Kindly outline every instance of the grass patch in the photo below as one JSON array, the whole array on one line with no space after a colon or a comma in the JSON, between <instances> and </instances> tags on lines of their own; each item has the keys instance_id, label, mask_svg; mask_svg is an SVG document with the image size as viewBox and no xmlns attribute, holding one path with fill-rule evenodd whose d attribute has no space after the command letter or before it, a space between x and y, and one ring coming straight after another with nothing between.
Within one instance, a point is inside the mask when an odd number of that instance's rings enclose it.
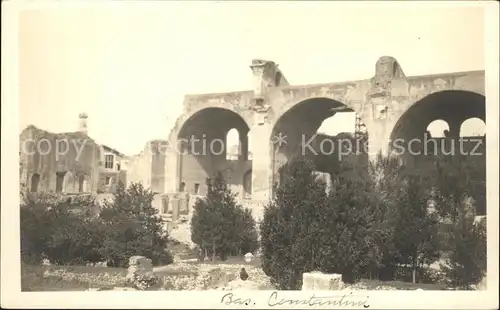
<instances>
[{"instance_id":1,"label":"grass patch","mask_svg":"<svg viewBox=\"0 0 500 310\"><path fill-rule=\"evenodd\" d=\"M226 260L224 261L219 260L215 260L214 262L210 261L206 261L202 262L194 261L185 262L185 264L194 265L204 264L205 265L245 265L260 268L261 266L261 262L260 258L254 257L251 263L246 263L243 258L239 256L234 256L236 257L230 257Z\"/></svg>"},{"instance_id":2,"label":"grass patch","mask_svg":"<svg viewBox=\"0 0 500 310\"><path fill-rule=\"evenodd\" d=\"M414 284L410 282L396 281L383 281L375 280L364 279L353 285L355 286L361 284L369 290L375 290L376 288L381 286L386 287L390 287L394 288L398 290L414 290L418 289L427 290L444 290L446 286L438 284L434 284L416 283Z\"/></svg>"},{"instance_id":3,"label":"grass patch","mask_svg":"<svg viewBox=\"0 0 500 310\"><path fill-rule=\"evenodd\" d=\"M124 283L124 279L127 273L127 269L121 268L93 267L82 266L34 266L21 264L21 291L83 291L90 288L110 288L116 286L122 286Z\"/></svg>"}]
</instances>

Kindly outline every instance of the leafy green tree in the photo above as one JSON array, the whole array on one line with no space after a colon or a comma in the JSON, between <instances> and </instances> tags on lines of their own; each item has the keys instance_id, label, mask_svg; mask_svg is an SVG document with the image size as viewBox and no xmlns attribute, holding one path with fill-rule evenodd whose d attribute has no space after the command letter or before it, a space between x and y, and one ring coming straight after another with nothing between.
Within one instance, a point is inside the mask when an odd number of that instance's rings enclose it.
<instances>
[{"instance_id":1,"label":"leafy green tree","mask_svg":"<svg viewBox=\"0 0 500 310\"><path fill-rule=\"evenodd\" d=\"M139 183L133 183L126 189L122 183L120 183L112 201L107 203L106 207L101 211L100 216L106 226L106 236L101 249L101 253L106 259L109 265L114 266L126 266L130 256L138 255L145 256L151 259L154 265L163 265L171 263L173 260L171 255L167 249L168 236L164 230L162 220L158 214L158 210L151 205L155 194L150 190L145 188Z\"/></svg>"},{"instance_id":2,"label":"leafy green tree","mask_svg":"<svg viewBox=\"0 0 500 310\"><path fill-rule=\"evenodd\" d=\"M431 264L439 259L439 242L437 233L438 231L438 218L435 213L429 212L428 205L428 192L421 179L417 176L408 176L397 193L396 204L396 220L394 230L394 243L397 253L399 263L411 268L413 281L415 283L417 270L427 264Z\"/></svg>"},{"instance_id":3,"label":"leafy green tree","mask_svg":"<svg viewBox=\"0 0 500 310\"><path fill-rule=\"evenodd\" d=\"M470 223L468 224L455 226L454 234L451 240L453 250L449 260L446 264L442 264L441 266L448 278L451 286L469 290L481 281L485 275L487 262L486 255L487 250L486 245L486 228L484 224L477 224L473 225Z\"/></svg>"},{"instance_id":4,"label":"leafy green tree","mask_svg":"<svg viewBox=\"0 0 500 310\"><path fill-rule=\"evenodd\" d=\"M451 285L467 289L480 282L486 273L486 228L483 224L475 225L474 221L476 213L485 214L485 210L478 210L480 206L484 208L485 184L485 173L484 160L478 156L456 154L452 156L440 156L435 159L436 175L434 184L436 195L437 208L441 216L449 221L449 229L446 234L447 249L450 253L448 262L441 265L449 280Z\"/></svg>"},{"instance_id":5,"label":"leafy green tree","mask_svg":"<svg viewBox=\"0 0 500 310\"><path fill-rule=\"evenodd\" d=\"M250 210L244 209L236 202L236 195L231 192L224 180L221 173L217 173L214 178L208 190L207 196L202 199L198 199L193 208L194 209L193 216L191 220L191 236L192 240L201 250L205 256L210 255L214 261L217 256L224 261L229 255L244 251L254 251L258 246L256 227L255 222L251 214Z\"/></svg>"},{"instance_id":6,"label":"leafy green tree","mask_svg":"<svg viewBox=\"0 0 500 310\"><path fill-rule=\"evenodd\" d=\"M83 264L89 262L97 262L103 259L99 252L104 237L102 224L95 216L94 211L95 205L92 197L83 197L79 199L67 199L60 195L36 194L38 195L27 195L21 208L21 254L23 262L39 264L43 258L49 259L52 263L61 264Z\"/></svg>"},{"instance_id":7,"label":"leafy green tree","mask_svg":"<svg viewBox=\"0 0 500 310\"><path fill-rule=\"evenodd\" d=\"M395 226L397 213L396 197L403 178L407 173L399 157L390 155L386 157L379 152L374 160L370 161L368 168L369 176L368 181L371 185L368 191L372 194L373 203L377 240L377 245L380 257L379 265L369 271L370 278L374 274L382 280L392 280L395 269L397 265L397 250L394 243Z\"/></svg>"},{"instance_id":8,"label":"leafy green tree","mask_svg":"<svg viewBox=\"0 0 500 310\"><path fill-rule=\"evenodd\" d=\"M280 169L281 182L277 188L275 199L264 209L264 216L260 226L262 254L261 258L263 271L270 277L272 282L280 289L290 290L299 289L302 283L302 273L314 270L321 253L321 246L315 238L322 227L317 220L318 209L325 207L327 197L324 184L317 182L313 174L314 166L310 161L302 159L293 159ZM314 254L317 258L313 259Z\"/></svg>"},{"instance_id":9,"label":"leafy green tree","mask_svg":"<svg viewBox=\"0 0 500 310\"><path fill-rule=\"evenodd\" d=\"M436 200L438 207L438 211L441 217L448 218L453 222L457 221L463 209L463 202L471 197L477 202L482 201L483 203L486 191L485 180L485 168L482 164L482 161L478 161L475 156L456 154L452 156L435 156L434 161L435 170L433 173L433 180L432 185L436 191Z\"/></svg>"},{"instance_id":10,"label":"leafy green tree","mask_svg":"<svg viewBox=\"0 0 500 310\"><path fill-rule=\"evenodd\" d=\"M316 248L315 253L320 253L316 268L323 272L342 274L343 280L351 283L360 278L363 273L379 266L382 254L380 245L381 235L378 214L379 210L378 199L371 194L371 183L364 181L341 177L334 178L332 191L328 196L326 206L318 210L317 220L319 228L315 240Z\"/></svg>"},{"instance_id":11,"label":"leafy green tree","mask_svg":"<svg viewBox=\"0 0 500 310\"><path fill-rule=\"evenodd\" d=\"M236 251L240 254L252 253L256 251L259 247L257 227L256 221L253 217L250 209L242 209L238 211L236 218L236 222L235 229L236 227L237 240Z\"/></svg>"}]
</instances>

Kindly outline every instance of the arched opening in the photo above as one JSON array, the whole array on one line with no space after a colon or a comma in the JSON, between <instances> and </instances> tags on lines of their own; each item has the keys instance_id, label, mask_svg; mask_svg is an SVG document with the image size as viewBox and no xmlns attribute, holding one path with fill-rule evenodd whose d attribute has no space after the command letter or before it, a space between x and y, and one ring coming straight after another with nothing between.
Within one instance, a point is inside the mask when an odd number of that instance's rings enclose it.
<instances>
[{"instance_id":1,"label":"arched opening","mask_svg":"<svg viewBox=\"0 0 500 310\"><path fill-rule=\"evenodd\" d=\"M447 122L441 119L440 119L432 121L427 127L426 130L431 138L443 138L445 137L447 132L449 132L450 128Z\"/></svg>"},{"instance_id":2,"label":"arched opening","mask_svg":"<svg viewBox=\"0 0 500 310\"><path fill-rule=\"evenodd\" d=\"M355 112L340 102L327 98L312 98L297 104L281 116L276 123L271 134L272 152L272 163L273 183L276 187L280 182L279 169L293 157L305 157L313 161L318 171L331 174L346 173L350 170L354 171L360 167L363 161L358 159L364 154L358 155L352 147L349 151L342 150L342 156L339 151L341 148L362 145L355 142L359 128L358 122L360 118L356 116ZM368 158L365 153L366 162L366 166ZM352 167L346 170L342 167Z\"/></svg>"},{"instance_id":3,"label":"arched opening","mask_svg":"<svg viewBox=\"0 0 500 310\"><path fill-rule=\"evenodd\" d=\"M185 190L185 186L186 186L185 182L181 182L179 187L179 191L182 192L186 191Z\"/></svg>"},{"instance_id":4,"label":"arched opening","mask_svg":"<svg viewBox=\"0 0 500 310\"><path fill-rule=\"evenodd\" d=\"M226 147L226 160L237 160L240 158L241 154L241 148L240 135L237 129L235 128L231 128L226 135L225 143Z\"/></svg>"},{"instance_id":5,"label":"arched opening","mask_svg":"<svg viewBox=\"0 0 500 310\"><path fill-rule=\"evenodd\" d=\"M484 138L469 143L463 139L464 121L472 118L476 124L485 122L485 96L469 91L447 90L428 95L412 105L398 120L391 134L391 140L390 147L396 155L400 155L406 167L411 167L423 175L433 179L436 173L435 164L436 160L443 157L458 158L457 162L464 166L459 170L454 167L453 171L462 171L459 177L468 178L471 184L477 184L485 189L486 176L486 142ZM476 210L485 209L483 195L479 193L484 190L480 188L474 190L475 194ZM434 130L439 133L433 132L430 125L435 125ZM431 131L430 137L427 131ZM473 167L471 171L468 167Z\"/></svg>"},{"instance_id":6,"label":"arched opening","mask_svg":"<svg viewBox=\"0 0 500 310\"><path fill-rule=\"evenodd\" d=\"M66 174L66 172L56 172L56 193L62 193L64 189L64 178Z\"/></svg>"},{"instance_id":7,"label":"arched opening","mask_svg":"<svg viewBox=\"0 0 500 310\"><path fill-rule=\"evenodd\" d=\"M177 163L177 184L199 184L199 195L206 195L209 185L204 181L219 172L224 173L227 169L231 169L231 178L226 181L231 188L241 191L243 174L252 165L244 159L247 152L245 148L249 127L242 116L230 110L222 108L206 108L199 111L186 120L180 129L177 136L177 142L179 146L190 146L189 152L179 152Z\"/></svg>"},{"instance_id":8,"label":"arched opening","mask_svg":"<svg viewBox=\"0 0 500 310\"><path fill-rule=\"evenodd\" d=\"M485 121L485 96L476 93L467 91L441 91L427 96L412 105L400 118L395 125L390 138L391 142L389 147L394 148L396 141L403 141L408 142L413 139L423 139L429 125L436 120L441 120L448 123L449 137L457 139L460 135L460 127L463 121L469 118L478 118Z\"/></svg>"},{"instance_id":9,"label":"arched opening","mask_svg":"<svg viewBox=\"0 0 500 310\"><path fill-rule=\"evenodd\" d=\"M245 199L249 199L251 198L252 190L252 170L248 170L244 175L243 180L243 198Z\"/></svg>"},{"instance_id":10,"label":"arched opening","mask_svg":"<svg viewBox=\"0 0 500 310\"><path fill-rule=\"evenodd\" d=\"M471 137L484 136L486 133L486 125L485 123L482 119L475 117L467 119L461 124L460 129L460 137Z\"/></svg>"},{"instance_id":11,"label":"arched opening","mask_svg":"<svg viewBox=\"0 0 500 310\"><path fill-rule=\"evenodd\" d=\"M33 192L37 192L40 180L40 175L36 173L34 174L33 174L31 178L31 182L30 191Z\"/></svg>"}]
</instances>

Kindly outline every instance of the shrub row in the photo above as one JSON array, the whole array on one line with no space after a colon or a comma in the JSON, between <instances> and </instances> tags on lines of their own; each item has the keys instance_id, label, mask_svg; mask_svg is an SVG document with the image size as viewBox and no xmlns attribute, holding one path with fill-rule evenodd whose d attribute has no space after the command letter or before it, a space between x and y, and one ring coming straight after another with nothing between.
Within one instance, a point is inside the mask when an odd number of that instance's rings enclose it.
<instances>
[{"instance_id":1,"label":"shrub row","mask_svg":"<svg viewBox=\"0 0 500 310\"><path fill-rule=\"evenodd\" d=\"M256 224L250 209L247 209L236 203L235 196L228 187L220 173L217 173L210 186L206 197L198 199L194 206L194 211L191 223L191 234L192 240L198 247L200 251L200 258L209 257L213 260L217 258L224 260L231 255L239 255L256 251L258 247L258 234Z\"/></svg>"},{"instance_id":2,"label":"shrub row","mask_svg":"<svg viewBox=\"0 0 500 310\"><path fill-rule=\"evenodd\" d=\"M48 259L55 264L71 264L78 265L106 261L108 266L125 267L130 256L141 255L151 258L155 265L172 263L172 258L167 249L167 242L168 236L163 232L161 219L158 217L156 209L152 207L153 193L145 188L140 184L133 184L126 190L122 183L118 188L113 201L106 203L102 211L97 214L93 212L96 208L95 201L90 197L85 197L71 201L58 199L44 195L38 195L34 197L26 196L21 205L21 258L24 263L38 264L44 259Z\"/></svg>"},{"instance_id":3,"label":"shrub row","mask_svg":"<svg viewBox=\"0 0 500 310\"><path fill-rule=\"evenodd\" d=\"M375 276L382 280L391 280L401 278L412 281L438 281L439 276L423 271L425 266L438 261L443 250L441 236L445 236L451 256L450 261L443 268L450 285L468 287L480 281L485 272L485 257L486 253L484 228L473 226L464 208L463 200L469 194L466 182L447 182L451 169L444 169L446 162L440 162L441 172L446 178L436 177L432 183L425 175L420 175L406 169L397 158L387 158L380 156L371 164L368 178L345 178L337 174L333 175L331 189L327 193L325 184L314 177L315 165L303 158L294 159L284 166L280 172L282 180L274 199L265 209L264 218L260 227L262 251L262 264L264 271L280 289L300 289L303 272L317 271L342 274L344 282L353 282L365 275ZM438 233L442 217L452 219L452 225ZM428 208L431 197L438 202L437 211ZM402 270L406 270L404 275L400 274Z\"/></svg>"}]
</instances>

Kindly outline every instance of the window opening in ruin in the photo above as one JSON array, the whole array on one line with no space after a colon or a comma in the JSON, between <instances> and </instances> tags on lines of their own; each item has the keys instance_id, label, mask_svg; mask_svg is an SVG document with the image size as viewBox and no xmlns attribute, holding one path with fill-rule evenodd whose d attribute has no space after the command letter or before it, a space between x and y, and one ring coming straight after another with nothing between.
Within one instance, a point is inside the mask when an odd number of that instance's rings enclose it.
<instances>
[{"instance_id":1,"label":"window opening in ruin","mask_svg":"<svg viewBox=\"0 0 500 310\"><path fill-rule=\"evenodd\" d=\"M63 191L64 177L66 173L67 172L56 172L56 193L61 193Z\"/></svg>"},{"instance_id":2,"label":"window opening in ruin","mask_svg":"<svg viewBox=\"0 0 500 310\"><path fill-rule=\"evenodd\" d=\"M199 193L199 189L200 185L199 183L195 183L194 186L194 194L198 194Z\"/></svg>"},{"instance_id":3,"label":"window opening in ruin","mask_svg":"<svg viewBox=\"0 0 500 310\"><path fill-rule=\"evenodd\" d=\"M78 190L79 192L83 192L84 190L84 185L85 177L82 175L79 176L78 185Z\"/></svg>"},{"instance_id":4,"label":"window opening in ruin","mask_svg":"<svg viewBox=\"0 0 500 310\"><path fill-rule=\"evenodd\" d=\"M236 128L232 128L227 132L226 139L226 160L238 160L240 155L241 155L241 146L239 134L238 130Z\"/></svg>"},{"instance_id":5,"label":"window opening in ruin","mask_svg":"<svg viewBox=\"0 0 500 310\"><path fill-rule=\"evenodd\" d=\"M484 136L486 132L486 125L484 121L479 118L473 117L475 118L470 118L466 120L461 124L460 131L460 137Z\"/></svg>"},{"instance_id":6,"label":"window opening in ruin","mask_svg":"<svg viewBox=\"0 0 500 310\"><path fill-rule=\"evenodd\" d=\"M443 120L439 119L433 121L427 126L426 130L431 137L436 138L443 138L445 137L447 132L449 132L450 128L447 122Z\"/></svg>"},{"instance_id":7,"label":"window opening in ruin","mask_svg":"<svg viewBox=\"0 0 500 310\"><path fill-rule=\"evenodd\" d=\"M111 177L107 176L105 179L105 183L106 185L110 185L111 183Z\"/></svg>"},{"instance_id":8,"label":"window opening in ruin","mask_svg":"<svg viewBox=\"0 0 500 310\"><path fill-rule=\"evenodd\" d=\"M121 168L121 166L118 162L117 167L118 172Z\"/></svg>"},{"instance_id":9,"label":"window opening in ruin","mask_svg":"<svg viewBox=\"0 0 500 310\"><path fill-rule=\"evenodd\" d=\"M114 156L112 155L105 155L105 168L108 169L113 169Z\"/></svg>"},{"instance_id":10,"label":"window opening in ruin","mask_svg":"<svg viewBox=\"0 0 500 310\"><path fill-rule=\"evenodd\" d=\"M35 173L32 177L31 180L31 186L30 191L33 192L37 192L38 190L39 183L40 179L40 175Z\"/></svg>"},{"instance_id":11,"label":"window opening in ruin","mask_svg":"<svg viewBox=\"0 0 500 310\"><path fill-rule=\"evenodd\" d=\"M179 191L182 192L186 191L185 190L185 182L181 182L180 185Z\"/></svg>"}]
</instances>

